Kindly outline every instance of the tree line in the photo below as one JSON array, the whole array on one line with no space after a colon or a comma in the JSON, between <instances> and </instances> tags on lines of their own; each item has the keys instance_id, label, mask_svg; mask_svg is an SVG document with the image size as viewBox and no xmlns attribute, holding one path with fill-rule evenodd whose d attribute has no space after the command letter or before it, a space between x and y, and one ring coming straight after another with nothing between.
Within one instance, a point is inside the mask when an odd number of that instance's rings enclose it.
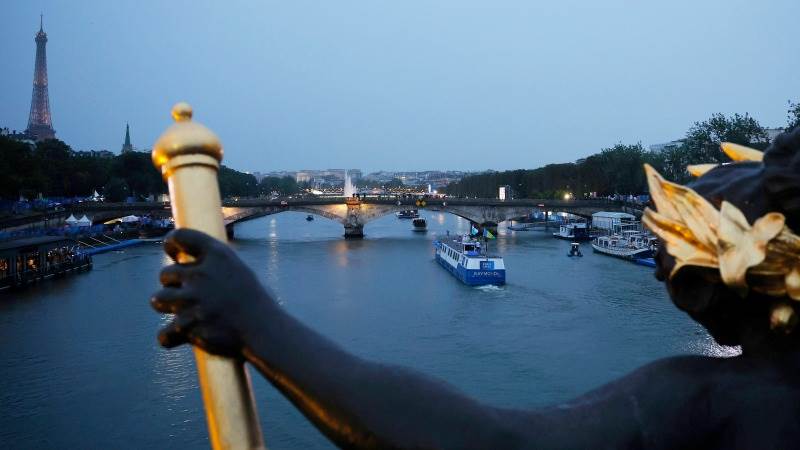
<instances>
[{"instance_id":1,"label":"tree line","mask_svg":"<svg viewBox=\"0 0 800 450\"><path fill-rule=\"evenodd\" d=\"M690 178L685 166L692 164L727 162L727 158L720 150L720 142L731 142L759 149L767 148L769 141L765 128L760 125L757 120L747 114L734 114L730 117L718 112L705 121L694 123L681 142L658 151L646 151L640 143L631 145L619 144L572 163L550 164L536 169L489 172L468 176L445 187L446 193L458 196L492 198L497 197L498 186L509 185L517 198L562 198L567 194L580 197L594 194L598 196L640 194L647 192L646 180L642 168L644 162L652 165L668 179L681 183L687 182ZM787 132L800 126L800 104L789 102Z\"/></svg>"},{"instance_id":2,"label":"tree line","mask_svg":"<svg viewBox=\"0 0 800 450\"><path fill-rule=\"evenodd\" d=\"M69 198L90 196L96 191L110 201L123 201L132 196L136 201L166 193L167 188L160 174L154 167L149 153L129 152L111 157L105 157L85 152L74 152L65 142L55 139L41 141L32 146L0 135L0 199L13 201L22 198L33 199L41 196L45 198ZM219 173L220 190L223 197L236 196L254 196L259 194L259 185L253 175L244 173L222 166Z\"/></svg>"}]
</instances>

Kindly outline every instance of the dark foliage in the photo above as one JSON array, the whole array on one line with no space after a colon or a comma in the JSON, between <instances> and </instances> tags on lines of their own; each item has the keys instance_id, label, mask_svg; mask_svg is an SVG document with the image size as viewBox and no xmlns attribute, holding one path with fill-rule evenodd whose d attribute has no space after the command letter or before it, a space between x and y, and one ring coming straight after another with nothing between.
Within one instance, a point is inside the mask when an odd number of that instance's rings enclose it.
<instances>
[{"instance_id":1,"label":"dark foliage","mask_svg":"<svg viewBox=\"0 0 800 450\"><path fill-rule=\"evenodd\" d=\"M267 197L273 193L276 193L282 196L295 194L299 192L300 188L294 178L289 176L281 177L268 176L262 179L258 184L258 193Z\"/></svg>"},{"instance_id":2,"label":"dark foliage","mask_svg":"<svg viewBox=\"0 0 800 450\"><path fill-rule=\"evenodd\" d=\"M715 114L707 120L695 123L687 132L682 144L667 148L660 152L645 151L640 144L630 145L618 144L574 163L552 164L536 169L485 173L466 177L446 187L446 192L452 195L472 197L496 197L498 186L510 185L518 198L562 198L567 192L579 198L594 193L600 196L619 194L641 194L647 191L642 164L647 163L652 165L669 179L684 183L690 178L685 166L692 164L723 162L729 160L719 149L720 142L731 142L762 149L769 145L765 129L754 119L747 114L728 117L722 114ZM793 105L796 122L800 122L800 107Z\"/></svg>"},{"instance_id":3,"label":"dark foliage","mask_svg":"<svg viewBox=\"0 0 800 450\"><path fill-rule=\"evenodd\" d=\"M55 139L38 142L35 146L0 136L0 199L15 200L21 196L33 198L39 195L49 198L90 196L95 190L106 196L109 201L122 201L131 196L138 200L154 195L166 193L167 188L160 174L154 167L149 153L131 152L111 157L102 157L74 151L65 143ZM254 196L258 194L258 184L253 176L222 166L219 176L220 186L223 197L234 196Z\"/></svg>"}]
</instances>

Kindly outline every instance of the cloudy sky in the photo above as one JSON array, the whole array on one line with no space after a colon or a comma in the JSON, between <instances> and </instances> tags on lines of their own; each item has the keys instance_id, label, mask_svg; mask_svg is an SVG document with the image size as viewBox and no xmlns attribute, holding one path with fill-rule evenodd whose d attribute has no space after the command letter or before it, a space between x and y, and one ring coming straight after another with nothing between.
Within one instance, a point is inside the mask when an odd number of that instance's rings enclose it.
<instances>
[{"instance_id":1,"label":"cloudy sky","mask_svg":"<svg viewBox=\"0 0 800 450\"><path fill-rule=\"evenodd\" d=\"M749 112L767 127L786 123L787 100L800 100L800 43L795 30L800 11L798 0L774 1L516 1L428 0L294 1L80 1L4 0L0 17L0 126L22 129L27 125L39 12L45 14L51 108L57 136L76 149L121 149L125 123L130 121L134 146L148 149L169 122L170 105L186 99L195 107L195 117L218 133L225 144L227 165L241 170L260 171L287 169L346 167L367 169L484 169L533 168L547 163L572 161L619 142L653 144L681 137L692 123L715 113Z\"/></svg>"}]
</instances>

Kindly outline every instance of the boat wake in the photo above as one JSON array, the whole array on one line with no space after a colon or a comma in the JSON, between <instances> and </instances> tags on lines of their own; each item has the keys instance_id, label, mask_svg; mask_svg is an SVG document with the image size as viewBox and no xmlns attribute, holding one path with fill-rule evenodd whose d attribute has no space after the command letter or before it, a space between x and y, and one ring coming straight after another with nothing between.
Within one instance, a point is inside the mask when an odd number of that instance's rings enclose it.
<instances>
[{"instance_id":1,"label":"boat wake","mask_svg":"<svg viewBox=\"0 0 800 450\"><path fill-rule=\"evenodd\" d=\"M503 287L495 285L482 285L480 286L476 286L473 288L486 292L492 292L503 291L504 289Z\"/></svg>"}]
</instances>

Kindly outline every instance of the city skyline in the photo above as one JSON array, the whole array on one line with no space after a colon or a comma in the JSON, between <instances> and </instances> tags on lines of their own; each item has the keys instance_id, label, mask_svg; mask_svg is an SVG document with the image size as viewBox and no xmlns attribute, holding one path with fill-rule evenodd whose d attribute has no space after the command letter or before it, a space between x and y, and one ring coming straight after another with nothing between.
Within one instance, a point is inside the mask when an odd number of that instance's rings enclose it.
<instances>
[{"instance_id":1,"label":"city skyline","mask_svg":"<svg viewBox=\"0 0 800 450\"><path fill-rule=\"evenodd\" d=\"M30 71L40 10L48 17L50 90L60 138L77 149L119 149L121 124L129 122L137 128L136 142L146 149L169 123L168 112L172 103L184 99L194 104L197 119L218 132L227 150L225 164L240 170L255 171L360 166L368 172L384 169L416 171L438 167L480 172L487 169L532 168L550 163L571 162L619 142L649 145L679 139L692 124L715 113L749 113L768 128L785 125L787 100L795 100L798 44L785 34L800 7L790 2L773 2L768 9L746 4L726 9L720 3L696 6L688 17L689 3L662 8L610 3L604 7L532 6L519 3L493 8L467 3L426 7L424 16L415 5L318 7L307 12L296 6L241 4L239 9L208 3L194 9L151 2L113 7L95 1L75 10L50 1L30 5L20 2L7 9L8 25L0 31L2 51L15 63L1 75L6 99L0 106L0 125L21 130L30 97ZM170 31L167 23L181 18L199 23L220 22L214 33ZM279 21L299 18L299 27L289 30ZM433 33L443 23L453 27L446 36ZM152 26L158 33L140 32ZM729 24L743 24L730 32Z\"/></svg>"}]
</instances>

